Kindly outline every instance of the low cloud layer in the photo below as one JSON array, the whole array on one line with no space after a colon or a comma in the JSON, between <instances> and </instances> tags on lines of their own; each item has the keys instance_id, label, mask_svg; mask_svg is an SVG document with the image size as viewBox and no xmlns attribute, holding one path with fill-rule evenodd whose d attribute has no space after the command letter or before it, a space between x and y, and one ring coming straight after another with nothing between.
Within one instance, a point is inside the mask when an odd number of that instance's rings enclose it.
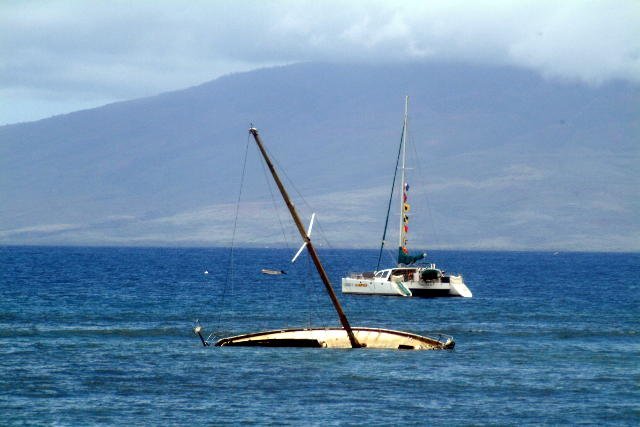
<instances>
[{"instance_id":1,"label":"low cloud layer","mask_svg":"<svg viewBox=\"0 0 640 427\"><path fill-rule=\"evenodd\" d=\"M0 106L0 124L33 119L117 100L134 98L197 84L227 73L302 61L329 61L379 63L422 61L452 61L525 67L548 77L598 84L617 79L640 83L640 3L636 1L493 1L479 2L457 1L329 1L189 1L90 1L8 1L0 3L0 58L0 96L5 101Z\"/></svg>"}]
</instances>

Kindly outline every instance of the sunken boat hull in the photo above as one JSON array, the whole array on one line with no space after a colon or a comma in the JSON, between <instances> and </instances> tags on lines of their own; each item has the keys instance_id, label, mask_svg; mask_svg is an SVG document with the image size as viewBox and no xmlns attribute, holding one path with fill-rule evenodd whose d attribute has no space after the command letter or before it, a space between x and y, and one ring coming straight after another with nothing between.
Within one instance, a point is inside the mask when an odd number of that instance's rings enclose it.
<instances>
[{"instance_id":1,"label":"sunken boat hull","mask_svg":"<svg viewBox=\"0 0 640 427\"><path fill-rule=\"evenodd\" d=\"M302 328L296 329L273 330L224 338L216 342L215 346L247 346L270 347L297 347L320 348L352 348L347 332L341 328ZM361 347L384 349L436 350L443 349L454 349L455 343L451 337L442 335L436 338L392 330L375 328L353 327L352 331Z\"/></svg>"}]
</instances>

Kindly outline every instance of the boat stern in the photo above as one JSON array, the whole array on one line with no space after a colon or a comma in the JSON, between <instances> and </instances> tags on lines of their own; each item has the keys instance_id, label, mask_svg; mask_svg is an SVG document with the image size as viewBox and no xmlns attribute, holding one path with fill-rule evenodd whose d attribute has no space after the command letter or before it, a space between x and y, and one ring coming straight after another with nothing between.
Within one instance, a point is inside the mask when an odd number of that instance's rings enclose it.
<instances>
[{"instance_id":1,"label":"boat stern","mask_svg":"<svg viewBox=\"0 0 640 427\"><path fill-rule=\"evenodd\" d=\"M471 298L473 295L469 288L465 285L462 275L458 275L456 276L452 275L449 280L450 288L450 292L453 296L457 296L467 298Z\"/></svg>"}]
</instances>

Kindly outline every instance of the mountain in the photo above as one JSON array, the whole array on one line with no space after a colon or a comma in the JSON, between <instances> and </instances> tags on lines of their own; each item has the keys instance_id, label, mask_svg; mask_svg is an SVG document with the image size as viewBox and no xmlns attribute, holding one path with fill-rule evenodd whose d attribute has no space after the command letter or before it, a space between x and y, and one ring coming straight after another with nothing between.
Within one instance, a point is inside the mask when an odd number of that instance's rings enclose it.
<instances>
[{"instance_id":1,"label":"mountain","mask_svg":"<svg viewBox=\"0 0 640 427\"><path fill-rule=\"evenodd\" d=\"M196 87L21 124L0 127L0 244L224 245L230 242L250 122L258 128L268 148L305 199L297 199L304 216L316 211L326 238L332 246L375 247L380 239L402 122L404 94L410 95L410 172L412 211L410 246L435 248L640 251L640 86L619 82L594 87L573 82L549 81L523 69L452 64L407 64L388 66L308 63L228 75ZM248 245L275 245L283 243L280 221L287 219L278 199L273 203L255 148L250 143L236 241Z\"/></svg>"}]
</instances>

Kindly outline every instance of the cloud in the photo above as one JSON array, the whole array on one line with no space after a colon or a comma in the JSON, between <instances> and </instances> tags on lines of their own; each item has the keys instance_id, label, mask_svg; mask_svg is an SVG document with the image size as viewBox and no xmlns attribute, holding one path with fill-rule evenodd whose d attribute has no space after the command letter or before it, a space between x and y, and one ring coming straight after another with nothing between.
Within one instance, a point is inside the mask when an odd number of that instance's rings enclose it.
<instances>
[{"instance_id":1,"label":"cloud","mask_svg":"<svg viewBox=\"0 0 640 427\"><path fill-rule=\"evenodd\" d=\"M34 226L5 230L0 230L0 239L4 239L15 238L16 236L29 235L52 235L80 229L83 226L79 224L43 224Z\"/></svg>"},{"instance_id":2,"label":"cloud","mask_svg":"<svg viewBox=\"0 0 640 427\"><path fill-rule=\"evenodd\" d=\"M12 101L12 110L24 110L26 114L42 98L46 110L105 102L138 97L197 84L227 73L302 61L383 62L423 61L453 61L526 67L549 77L577 80L593 84L619 79L640 83L640 3L634 0L604 1L446 1L287 1L97 1L5 1L0 4L0 25L3 29L0 42L0 96ZM0 112L0 122L6 122L11 109L4 107Z\"/></svg>"}]
</instances>

